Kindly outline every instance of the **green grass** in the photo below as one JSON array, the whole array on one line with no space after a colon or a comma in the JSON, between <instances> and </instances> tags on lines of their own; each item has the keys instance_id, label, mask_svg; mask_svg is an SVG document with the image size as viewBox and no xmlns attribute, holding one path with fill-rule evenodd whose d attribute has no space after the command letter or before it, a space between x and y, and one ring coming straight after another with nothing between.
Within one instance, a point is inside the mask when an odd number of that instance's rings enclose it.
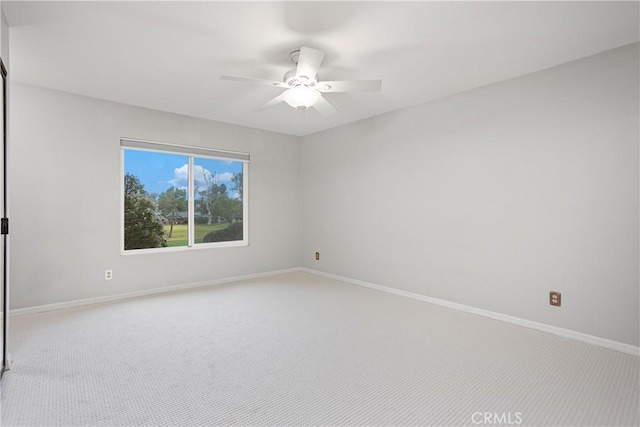
<instances>
[{"instance_id":1,"label":"green grass","mask_svg":"<svg viewBox=\"0 0 640 427\"><path fill-rule=\"evenodd\" d=\"M188 230L186 224L173 225L173 230L171 238L167 238L168 247L186 246L188 239ZM204 236L210 232L226 228L229 225L225 223L223 224L211 224L213 225L199 224L195 224L195 243L201 243ZM165 225L164 228L167 237L170 229L170 225Z\"/></svg>"}]
</instances>

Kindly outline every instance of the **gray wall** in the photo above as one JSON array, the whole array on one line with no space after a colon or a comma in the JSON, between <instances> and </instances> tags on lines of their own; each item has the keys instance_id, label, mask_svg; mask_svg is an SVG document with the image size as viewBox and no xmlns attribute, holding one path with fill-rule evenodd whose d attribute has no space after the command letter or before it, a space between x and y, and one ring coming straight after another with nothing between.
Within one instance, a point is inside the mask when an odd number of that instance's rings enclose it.
<instances>
[{"instance_id":1,"label":"gray wall","mask_svg":"<svg viewBox=\"0 0 640 427\"><path fill-rule=\"evenodd\" d=\"M6 68L8 71L9 63L9 26L5 16L4 11L1 11L0 18L0 53Z\"/></svg>"},{"instance_id":2,"label":"gray wall","mask_svg":"<svg viewBox=\"0 0 640 427\"><path fill-rule=\"evenodd\" d=\"M302 149L303 197L303 263L306 267L548 324L638 346L639 342L639 122L638 43L536 73L305 137ZM562 291L562 308L548 306L548 291ZM314 251L321 251L321 261L313 260Z\"/></svg>"},{"instance_id":3,"label":"gray wall","mask_svg":"<svg viewBox=\"0 0 640 427\"><path fill-rule=\"evenodd\" d=\"M300 140L295 137L124 105L17 83L13 83L11 103L11 225L12 247L10 264L12 275L11 305L13 309L175 285L300 266ZM249 216L250 246L124 256L120 254L120 140L122 136L151 140L250 152ZM105 269L113 269L114 279L106 282L103 277Z\"/></svg>"},{"instance_id":4,"label":"gray wall","mask_svg":"<svg viewBox=\"0 0 640 427\"><path fill-rule=\"evenodd\" d=\"M638 46L634 44L550 69L302 138L294 137L150 110L20 84L12 83L11 111L12 309L301 266L380 284L631 344L639 345L639 169ZM251 152L250 247L244 247L130 256L119 255L120 140L122 136ZM548 306L548 290L563 292L563 308ZM114 280L103 281L103 269L114 269ZM313 260L313 252L321 251L321 261Z\"/></svg>"}]
</instances>

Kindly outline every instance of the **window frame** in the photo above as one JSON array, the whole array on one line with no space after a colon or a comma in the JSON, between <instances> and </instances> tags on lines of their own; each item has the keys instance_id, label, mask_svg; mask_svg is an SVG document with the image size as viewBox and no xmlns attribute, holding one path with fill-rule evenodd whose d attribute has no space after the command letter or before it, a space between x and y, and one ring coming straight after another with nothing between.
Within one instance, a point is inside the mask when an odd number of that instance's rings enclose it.
<instances>
[{"instance_id":1,"label":"window frame","mask_svg":"<svg viewBox=\"0 0 640 427\"><path fill-rule=\"evenodd\" d=\"M249 246L249 154L208 148L156 142L130 138L120 138L120 255L131 255L185 251ZM125 154L127 150L187 156L188 160L188 240L186 246L165 247L125 250L125 224L124 201ZM242 204L243 240L200 243L195 243L195 218L194 175L194 158L199 158L229 161L238 161L242 163L243 185ZM131 143L138 145L135 147L125 145Z\"/></svg>"}]
</instances>

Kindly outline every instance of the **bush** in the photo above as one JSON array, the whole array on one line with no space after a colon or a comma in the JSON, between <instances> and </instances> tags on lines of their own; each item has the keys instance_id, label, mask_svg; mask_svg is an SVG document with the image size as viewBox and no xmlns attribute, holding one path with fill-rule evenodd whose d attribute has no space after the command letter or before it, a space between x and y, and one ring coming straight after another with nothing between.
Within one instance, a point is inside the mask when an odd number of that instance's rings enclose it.
<instances>
[{"instance_id":1,"label":"bush","mask_svg":"<svg viewBox=\"0 0 640 427\"><path fill-rule=\"evenodd\" d=\"M239 221L229 225L229 226L223 229L210 232L203 237L203 242L213 242L230 241L243 240L243 223Z\"/></svg>"}]
</instances>

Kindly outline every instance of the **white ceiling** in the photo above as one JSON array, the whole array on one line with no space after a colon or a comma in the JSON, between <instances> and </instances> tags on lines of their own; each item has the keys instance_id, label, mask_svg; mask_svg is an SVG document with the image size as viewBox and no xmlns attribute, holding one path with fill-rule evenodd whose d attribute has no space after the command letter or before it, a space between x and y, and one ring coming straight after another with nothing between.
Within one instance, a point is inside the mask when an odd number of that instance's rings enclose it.
<instances>
[{"instance_id":1,"label":"white ceiling","mask_svg":"<svg viewBox=\"0 0 640 427\"><path fill-rule=\"evenodd\" d=\"M639 40L639 2L228 2L1 2L10 26L10 78L22 82L124 103L296 135L304 135L567 62ZM279 80L292 65L287 54L304 45L323 50L327 54L318 74L323 80L383 79L381 93L331 93L324 96L340 110L328 118L314 111L300 112L284 104L260 113L252 110L282 92L277 88L219 80L219 75L228 74Z\"/></svg>"}]
</instances>

